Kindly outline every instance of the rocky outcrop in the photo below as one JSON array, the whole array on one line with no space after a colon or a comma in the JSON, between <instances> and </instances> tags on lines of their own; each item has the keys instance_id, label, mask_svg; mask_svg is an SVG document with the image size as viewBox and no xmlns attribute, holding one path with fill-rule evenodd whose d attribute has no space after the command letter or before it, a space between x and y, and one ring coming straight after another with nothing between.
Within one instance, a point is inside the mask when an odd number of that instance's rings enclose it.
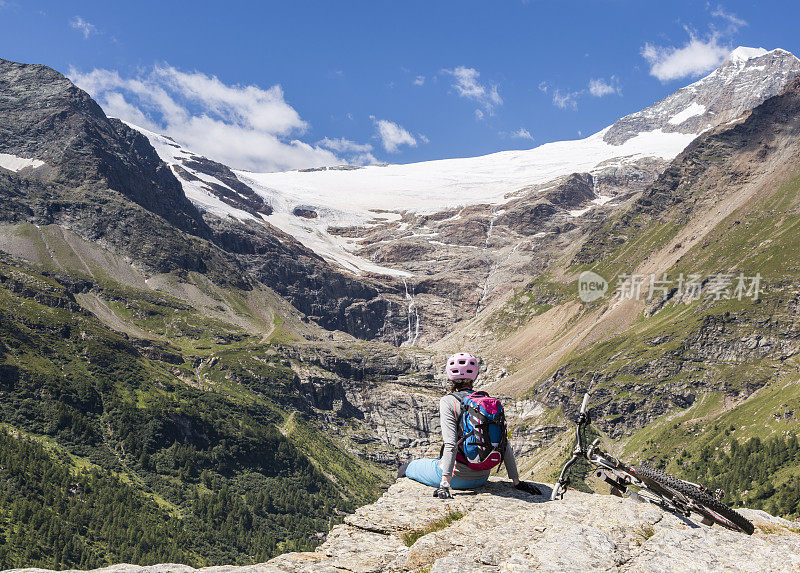
<instances>
[{"instance_id":1,"label":"rocky outcrop","mask_svg":"<svg viewBox=\"0 0 800 573\"><path fill-rule=\"evenodd\" d=\"M260 214L269 215L273 212L272 207L268 204L247 185L239 180L229 167L204 157L193 155L182 163L173 165L172 169L182 180L200 182L205 189L230 206L242 210L255 216ZM208 175L210 180L203 180L196 173Z\"/></svg>"},{"instance_id":2,"label":"rocky outcrop","mask_svg":"<svg viewBox=\"0 0 800 573\"><path fill-rule=\"evenodd\" d=\"M517 571L566 571L672 572L695 571L788 572L800 569L800 535L796 524L759 511L741 510L758 528L751 537L666 512L656 505L605 495L587 494L570 490L562 501L549 502L549 488L541 486L546 495L532 496L513 490L508 482L495 478L475 492L455 492L454 500L447 502L430 497L431 489L405 478L398 481L378 502L359 509L334 528L316 551L281 555L266 563L241 567L223 566L199 570L211 573L360 573L429 571L439 573L457 571L494 572ZM189 573L197 570L182 565L166 564L147 567L121 565L93 571L97 573ZM423 533L414 541L404 534L427 529L431 532ZM39 569L15 570L15 573L44 573ZM449 525L441 521L449 516Z\"/></svg>"},{"instance_id":3,"label":"rocky outcrop","mask_svg":"<svg viewBox=\"0 0 800 573\"><path fill-rule=\"evenodd\" d=\"M293 209L292 214L295 216L308 219L313 219L318 217L317 211L313 208L308 206L298 206Z\"/></svg>"},{"instance_id":4,"label":"rocky outcrop","mask_svg":"<svg viewBox=\"0 0 800 573\"><path fill-rule=\"evenodd\" d=\"M518 204L511 208L502 215L497 222L498 225L503 225L524 235L532 235L539 232L543 232L546 222L558 212L558 208L548 201L536 201L532 203L525 202Z\"/></svg>"},{"instance_id":5,"label":"rocky outcrop","mask_svg":"<svg viewBox=\"0 0 800 573\"><path fill-rule=\"evenodd\" d=\"M0 152L38 159L46 164L34 174L37 179L72 187L86 186L111 189L165 219L179 229L202 237L209 235L197 210L185 196L180 185L143 135L117 120L107 118L103 111L88 95L59 73L45 66L21 64L0 59Z\"/></svg>"},{"instance_id":6,"label":"rocky outcrop","mask_svg":"<svg viewBox=\"0 0 800 573\"><path fill-rule=\"evenodd\" d=\"M351 452L377 463L395 465L399 461L436 452L440 442L438 401L441 396L442 384L437 375L434 357L428 353L406 350L393 353L377 348L364 348L358 354L349 356L346 349L282 347L280 353L290 359L296 374L297 400L296 407L332 427L341 427L342 435L350 445Z\"/></svg>"},{"instance_id":7,"label":"rocky outcrop","mask_svg":"<svg viewBox=\"0 0 800 573\"><path fill-rule=\"evenodd\" d=\"M541 196L553 204L565 209L576 209L582 207L588 202L596 197L594 190L595 183L591 174L585 173L576 173L567 177L565 181L557 186L544 192Z\"/></svg>"}]
</instances>

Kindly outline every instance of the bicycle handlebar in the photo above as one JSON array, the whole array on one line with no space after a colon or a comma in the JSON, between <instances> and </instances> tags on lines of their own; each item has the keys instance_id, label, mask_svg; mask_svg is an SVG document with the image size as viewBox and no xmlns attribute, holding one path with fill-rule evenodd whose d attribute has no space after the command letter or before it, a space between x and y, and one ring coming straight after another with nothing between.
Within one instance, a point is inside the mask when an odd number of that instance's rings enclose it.
<instances>
[{"instance_id":1,"label":"bicycle handlebar","mask_svg":"<svg viewBox=\"0 0 800 573\"><path fill-rule=\"evenodd\" d=\"M585 393L580 410L580 414L585 414L588 403L589 397L589 393Z\"/></svg>"}]
</instances>

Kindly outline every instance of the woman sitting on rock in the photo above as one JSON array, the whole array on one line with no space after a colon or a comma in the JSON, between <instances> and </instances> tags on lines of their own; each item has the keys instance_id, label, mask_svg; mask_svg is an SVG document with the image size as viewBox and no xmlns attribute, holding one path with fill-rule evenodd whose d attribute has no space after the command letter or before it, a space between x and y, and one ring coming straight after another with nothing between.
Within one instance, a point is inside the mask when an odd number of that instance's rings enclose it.
<instances>
[{"instance_id":1,"label":"woman sitting on rock","mask_svg":"<svg viewBox=\"0 0 800 573\"><path fill-rule=\"evenodd\" d=\"M540 490L533 484L520 481L512 447L506 438L505 419L499 402L484 393L473 393L473 384L478 375L478 361L473 355L463 352L452 355L448 360L446 368L451 391L439 401L440 423L444 445L441 459L426 458L414 460L401 466L398 471L398 477L407 477L436 489L433 495L441 499L452 499L450 488L461 490L477 488L487 481L493 468L502 461L515 488L533 495L541 495ZM471 461L466 456L464 443L465 423L471 437L465 448L477 452ZM462 421L462 413L466 408L473 414ZM484 459L477 458L479 449Z\"/></svg>"}]
</instances>

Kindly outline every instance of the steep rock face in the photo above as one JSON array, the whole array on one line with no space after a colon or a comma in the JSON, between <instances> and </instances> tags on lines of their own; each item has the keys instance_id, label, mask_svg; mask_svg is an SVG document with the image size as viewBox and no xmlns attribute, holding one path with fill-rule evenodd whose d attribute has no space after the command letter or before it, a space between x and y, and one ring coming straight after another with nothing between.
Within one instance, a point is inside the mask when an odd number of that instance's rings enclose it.
<instances>
[{"instance_id":1,"label":"steep rock face","mask_svg":"<svg viewBox=\"0 0 800 573\"><path fill-rule=\"evenodd\" d=\"M800 131L800 77L788 82L780 94L765 101L733 125L722 126L693 141L620 217L620 221L609 227L598 225L593 229L572 262L584 264L597 260L598 256L612 251L615 245L652 221L684 223L691 211L720 200L730 193L732 188L740 188L772 171L786 167L788 161L796 162L800 154L796 141ZM776 162L777 157L786 158Z\"/></svg>"},{"instance_id":2,"label":"steep rock face","mask_svg":"<svg viewBox=\"0 0 800 573\"><path fill-rule=\"evenodd\" d=\"M442 390L442 384L438 376L437 360L428 353L408 351L391 353L375 348L362 348L358 354L350 356L347 348L331 349L320 348L282 347L281 353L304 367L296 367L297 407L332 427L339 427L352 445L351 451L375 462L392 465L411 457L432 454L440 442L438 403Z\"/></svg>"},{"instance_id":3,"label":"steep rock face","mask_svg":"<svg viewBox=\"0 0 800 573\"><path fill-rule=\"evenodd\" d=\"M576 209L583 206L588 202L596 197L594 189L595 183L592 175L575 173L569 176L564 182L553 189L545 191L542 195L543 198L560 207L567 209Z\"/></svg>"},{"instance_id":4,"label":"steep rock face","mask_svg":"<svg viewBox=\"0 0 800 573\"><path fill-rule=\"evenodd\" d=\"M0 130L0 152L39 159L47 165L43 179L74 188L86 185L115 190L146 209L162 217L183 231L203 237L208 237L208 231L194 206L184 195L180 186L143 135L117 120L107 118L101 108L84 92L59 73L45 66L21 64L0 59L0 116L3 120Z\"/></svg>"},{"instance_id":5,"label":"steep rock face","mask_svg":"<svg viewBox=\"0 0 800 573\"><path fill-rule=\"evenodd\" d=\"M531 496L514 490L508 483L495 478L476 492L455 492L455 499L446 503L430 496L431 489L405 478L398 481L380 500L346 517L344 524L335 527L315 552L283 554L264 564L241 567L223 566L199 571L222 573L259 573L412 572L430 568L430 572L473 571L490 572L513 571L594 571L679 572L683 571L790 572L800 567L800 537L795 524L759 511L741 510L758 527L753 537L707 525L663 511L657 506L628 499L569 491L563 500L549 503L546 496ZM197 571L187 566L167 564L148 567L121 565L94 571L98 573L141 573L159 571L187 573ZM421 536L409 547L403 541L402 534L422 529L454 512L465 514L442 529ZM14 573L42 573L42 569L26 569ZM548 496L550 489L541 485Z\"/></svg>"},{"instance_id":6,"label":"steep rock face","mask_svg":"<svg viewBox=\"0 0 800 573\"><path fill-rule=\"evenodd\" d=\"M212 231L214 241L227 251L235 255L238 263L246 270L246 274L273 289L311 319L330 330L341 330L360 338L381 339L394 344L400 344L405 319L403 306L395 304L386 298L384 293L391 290L370 279L359 280L334 269L320 257L277 229L266 223L253 221L241 222L206 214L205 218Z\"/></svg>"},{"instance_id":7,"label":"steep rock face","mask_svg":"<svg viewBox=\"0 0 800 573\"><path fill-rule=\"evenodd\" d=\"M227 205L235 206L256 217L260 214L270 215L273 209L253 192L251 188L238 180L228 167L203 157L197 156L186 162L186 167L175 165L173 170L177 177L190 182L196 182L212 193ZM197 176L195 172L203 173L224 183L220 184L213 181L204 181ZM194 172L190 171L185 167L192 168Z\"/></svg>"}]
</instances>

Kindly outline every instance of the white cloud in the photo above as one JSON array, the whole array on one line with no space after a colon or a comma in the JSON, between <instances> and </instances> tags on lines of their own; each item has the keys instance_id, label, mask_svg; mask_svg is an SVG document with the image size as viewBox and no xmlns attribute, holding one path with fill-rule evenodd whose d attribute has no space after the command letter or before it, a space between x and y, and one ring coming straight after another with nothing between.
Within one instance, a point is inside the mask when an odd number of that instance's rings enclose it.
<instances>
[{"instance_id":1,"label":"white cloud","mask_svg":"<svg viewBox=\"0 0 800 573\"><path fill-rule=\"evenodd\" d=\"M557 88L553 90L553 104L560 109L568 109L577 110L577 98L582 92L563 92Z\"/></svg>"},{"instance_id":2,"label":"white cloud","mask_svg":"<svg viewBox=\"0 0 800 573\"><path fill-rule=\"evenodd\" d=\"M484 119L485 115L483 111L479 109L475 109L474 113L476 120L480 121Z\"/></svg>"},{"instance_id":3,"label":"white cloud","mask_svg":"<svg viewBox=\"0 0 800 573\"><path fill-rule=\"evenodd\" d=\"M719 4L714 10L708 3L707 7L712 17L724 21L725 25L720 29L712 23L705 38L699 37L693 30L685 28L690 38L682 47L670 46L663 47L647 43L641 48L640 53L650 65L650 74L664 82L672 80L699 76L709 72L719 66L732 49L729 41L740 28L749 25L746 21L727 11Z\"/></svg>"},{"instance_id":4,"label":"white cloud","mask_svg":"<svg viewBox=\"0 0 800 573\"><path fill-rule=\"evenodd\" d=\"M74 16L70 21L70 26L74 29L79 30L83 35L85 39L88 39L90 35L97 32L96 26L85 20L79 16Z\"/></svg>"},{"instance_id":5,"label":"white cloud","mask_svg":"<svg viewBox=\"0 0 800 573\"><path fill-rule=\"evenodd\" d=\"M483 84L478 81L480 74L476 69L463 66L459 66L451 70L447 69L442 70L442 72L452 75L456 81L451 85L457 92L459 96L476 101L484 109L482 110L491 115L495 107L503 104L503 100L499 94L497 85L493 84L489 87Z\"/></svg>"},{"instance_id":6,"label":"white cloud","mask_svg":"<svg viewBox=\"0 0 800 573\"><path fill-rule=\"evenodd\" d=\"M606 81L604 78L590 79L588 86L590 94L595 97L603 97L612 94L618 94L621 92L616 76L611 76L610 81Z\"/></svg>"},{"instance_id":7,"label":"white cloud","mask_svg":"<svg viewBox=\"0 0 800 573\"><path fill-rule=\"evenodd\" d=\"M343 138L326 138L316 143L320 146L326 148L346 157L348 163L359 165L367 165L379 162L372 153L373 147L371 144L362 144Z\"/></svg>"},{"instance_id":8,"label":"white cloud","mask_svg":"<svg viewBox=\"0 0 800 573\"><path fill-rule=\"evenodd\" d=\"M129 102L122 93L116 92L109 92L106 96L102 106L105 113L110 117L120 118L151 131L158 132L162 130L162 126L156 123L148 117L138 108Z\"/></svg>"},{"instance_id":9,"label":"white cloud","mask_svg":"<svg viewBox=\"0 0 800 573\"><path fill-rule=\"evenodd\" d=\"M373 148L371 144L362 144L343 138L327 138L327 137L317 143L320 145L337 152L362 152L371 151Z\"/></svg>"},{"instance_id":10,"label":"white cloud","mask_svg":"<svg viewBox=\"0 0 800 573\"><path fill-rule=\"evenodd\" d=\"M417 86L420 86L424 85L426 79L424 75L417 75L412 83Z\"/></svg>"},{"instance_id":11,"label":"white cloud","mask_svg":"<svg viewBox=\"0 0 800 573\"><path fill-rule=\"evenodd\" d=\"M609 80L602 78L594 78L590 79L586 88L576 91L564 90L554 87L549 81L543 81L539 83L538 88L541 92L552 96L553 105L563 110L569 109L574 110L578 110L578 100L588 93L595 97L603 97L607 95L615 93L621 95L621 90L617 76L612 76Z\"/></svg>"},{"instance_id":12,"label":"white cloud","mask_svg":"<svg viewBox=\"0 0 800 573\"><path fill-rule=\"evenodd\" d=\"M530 132L526 128L521 127L512 133L510 137L528 140L532 140L534 139Z\"/></svg>"},{"instance_id":13,"label":"white cloud","mask_svg":"<svg viewBox=\"0 0 800 573\"><path fill-rule=\"evenodd\" d=\"M390 153L396 153L401 145L406 145L413 147L417 145L416 139L405 129L396 123L382 119L379 120L372 117L377 129L377 133L385 150Z\"/></svg>"},{"instance_id":14,"label":"white cloud","mask_svg":"<svg viewBox=\"0 0 800 573\"><path fill-rule=\"evenodd\" d=\"M349 157L349 163L356 165L361 165L361 166L377 164L381 162L372 154L368 152L354 155Z\"/></svg>"},{"instance_id":15,"label":"white cloud","mask_svg":"<svg viewBox=\"0 0 800 573\"><path fill-rule=\"evenodd\" d=\"M196 72L186 73L168 65L155 67L134 77L124 78L112 70L98 69L85 73L72 69L69 74L74 83L91 94L108 114L171 137L191 150L236 168L258 171L273 171L344 163L332 148L306 143L296 138L308 130L308 125L285 99L282 88L277 84L265 90L256 86L227 85L215 77ZM353 150L358 155L365 153Z\"/></svg>"},{"instance_id":16,"label":"white cloud","mask_svg":"<svg viewBox=\"0 0 800 573\"><path fill-rule=\"evenodd\" d=\"M425 135L421 133L418 133L417 136L418 140L422 142L423 144L427 144L430 142L429 138Z\"/></svg>"},{"instance_id":17,"label":"white cloud","mask_svg":"<svg viewBox=\"0 0 800 573\"><path fill-rule=\"evenodd\" d=\"M717 5L717 7L710 13L712 17L720 18L728 22L732 28L731 32L734 32L741 27L749 25L746 21L729 12L725 11L721 5Z\"/></svg>"},{"instance_id":18,"label":"white cloud","mask_svg":"<svg viewBox=\"0 0 800 573\"><path fill-rule=\"evenodd\" d=\"M672 46L666 47L661 47L646 43L641 50L641 54L650 65L650 74L663 82L690 77L700 76L719 66L731 50L730 46L720 44L720 39L717 34L713 34L709 39L703 40L691 35L689 41L680 48Z\"/></svg>"}]
</instances>

